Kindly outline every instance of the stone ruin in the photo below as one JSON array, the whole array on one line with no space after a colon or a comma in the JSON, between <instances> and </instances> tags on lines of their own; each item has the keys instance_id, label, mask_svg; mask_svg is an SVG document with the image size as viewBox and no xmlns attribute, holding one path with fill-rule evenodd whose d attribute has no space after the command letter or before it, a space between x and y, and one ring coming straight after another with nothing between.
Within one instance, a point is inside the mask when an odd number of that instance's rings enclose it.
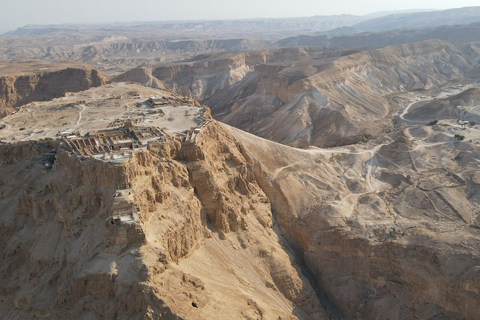
<instances>
[{"instance_id":1,"label":"stone ruin","mask_svg":"<svg viewBox=\"0 0 480 320\"><path fill-rule=\"evenodd\" d=\"M180 96L172 92L168 95L160 96L152 96L146 101L149 105L153 107L157 107L167 105L178 106L182 105L193 106L200 106L200 105L197 101L192 99L192 98Z\"/></svg>"},{"instance_id":2,"label":"stone ruin","mask_svg":"<svg viewBox=\"0 0 480 320\"><path fill-rule=\"evenodd\" d=\"M106 130L99 130L92 135L88 134L82 138L75 135L71 135L63 137L63 147L69 151L74 153L80 157L92 157L99 160L106 161L123 161L131 158L135 149L143 148L147 147L150 142L154 140L159 140L167 136L164 131L156 127L139 127L135 126L131 123L127 123L124 127Z\"/></svg>"}]
</instances>

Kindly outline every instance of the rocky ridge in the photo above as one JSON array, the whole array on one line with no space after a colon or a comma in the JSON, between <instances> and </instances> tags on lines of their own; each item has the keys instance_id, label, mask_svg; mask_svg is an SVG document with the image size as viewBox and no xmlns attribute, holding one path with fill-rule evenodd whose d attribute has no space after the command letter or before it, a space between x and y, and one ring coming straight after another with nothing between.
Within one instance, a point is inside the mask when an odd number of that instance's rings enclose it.
<instances>
[{"instance_id":1,"label":"rocky ridge","mask_svg":"<svg viewBox=\"0 0 480 320\"><path fill-rule=\"evenodd\" d=\"M479 50L476 44L457 44L436 40L430 40L417 43L372 50L340 50L310 47L272 49L261 51L207 55L202 55L188 61L164 65L153 69L151 75L162 82L166 89L197 99L211 108L213 117L226 123L268 139L297 147L316 146L334 146L354 143L379 134L392 127L387 116L392 110L388 96L396 92L432 88L466 76L477 77L478 55ZM126 74L121 79L126 80Z\"/></svg>"},{"instance_id":2,"label":"rocky ridge","mask_svg":"<svg viewBox=\"0 0 480 320\"><path fill-rule=\"evenodd\" d=\"M300 35L279 40L272 44L273 46L282 47L313 46L349 48L364 47L381 47L405 44L435 39L460 43L476 42L480 41L480 37L478 31L480 27L480 22L464 25L443 25L438 27L422 28L411 28L394 30L377 32L361 32L355 29L343 28L336 31L332 31L327 35L321 34L313 36L311 35Z\"/></svg>"},{"instance_id":3,"label":"rocky ridge","mask_svg":"<svg viewBox=\"0 0 480 320\"><path fill-rule=\"evenodd\" d=\"M7 36L0 37L0 43L5 43L5 50L0 50L0 60L25 59L36 59L44 61L57 62L68 60L87 63L104 72L116 74L146 63L157 63L188 58L201 53L216 51L225 51L248 50L266 48L268 41L240 39L206 40L188 40L178 41L158 40L153 37L151 41L142 41L138 39L123 36L115 37L111 36L97 37L85 36L85 40L80 37L75 37L70 41L59 35L48 35L15 37ZM49 47L43 44L48 41Z\"/></svg>"},{"instance_id":4,"label":"rocky ridge","mask_svg":"<svg viewBox=\"0 0 480 320\"><path fill-rule=\"evenodd\" d=\"M227 315L238 317L284 318L321 319L327 317L311 285L305 277L289 247L274 228L269 200L257 183L252 168L245 159L237 142L218 124L212 121L196 138L196 143L170 138L163 142L151 143L147 150L136 151L130 160L117 164L90 159L81 159L53 141L24 142L2 145L2 211L1 215L2 275L0 282L0 315L7 318L45 317L55 319L101 318L106 319L157 318L178 319L215 317L220 319ZM231 261L203 266L189 263L189 258L199 254L216 257L223 259L222 250L230 250ZM46 148L57 153L51 171L36 163ZM219 285L215 270L230 281ZM233 300L229 305L224 304L225 294ZM199 278L200 273L206 271L209 275Z\"/></svg>"},{"instance_id":5,"label":"rocky ridge","mask_svg":"<svg viewBox=\"0 0 480 320\"><path fill-rule=\"evenodd\" d=\"M70 62L56 64L52 64L30 61L19 61L7 63L1 66L2 76L0 76L0 117L4 117L14 112L16 108L26 104L32 101L45 101L64 96L67 92L76 92L85 90L91 87L95 87L100 86L106 83L106 77L96 70L89 66Z\"/></svg>"}]
</instances>

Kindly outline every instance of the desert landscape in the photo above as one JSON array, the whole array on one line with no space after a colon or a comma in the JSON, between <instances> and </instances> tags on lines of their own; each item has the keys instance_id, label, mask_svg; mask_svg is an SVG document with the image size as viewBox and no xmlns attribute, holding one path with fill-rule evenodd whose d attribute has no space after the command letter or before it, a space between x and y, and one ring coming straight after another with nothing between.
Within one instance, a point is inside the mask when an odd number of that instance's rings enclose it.
<instances>
[{"instance_id":1,"label":"desert landscape","mask_svg":"<svg viewBox=\"0 0 480 320\"><path fill-rule=\"evenodd\" d=\"M28 26L0 35L0 319L382 319L477 319L480 312L480 41L480 6L448 10L297 18L211 21Z\"/></svg>"}]
</instances>

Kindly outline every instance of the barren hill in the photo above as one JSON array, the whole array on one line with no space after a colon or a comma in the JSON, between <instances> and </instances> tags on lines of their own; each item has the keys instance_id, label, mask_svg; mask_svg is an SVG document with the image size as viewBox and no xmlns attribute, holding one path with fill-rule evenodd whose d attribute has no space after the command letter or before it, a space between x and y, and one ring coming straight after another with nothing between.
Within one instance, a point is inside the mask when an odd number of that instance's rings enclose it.
<instances>
[{"instance_id":1,"label":"barren hill","mask_svg":"<svg viewBox=\"0 0 480 320\"><path fill-rule=\"evenodd\" d=\"M419 103L413 106L409 112L404 116L408 119L412 119L424 121L435 119L439 120L446 119L462 119L467 118L475 122L480 122L480 114L478 108L480 105L480 90L477 88L470 88L455 95L441 99L438 99L424 103Z\"/></svg>"},{"instance_id":2,"label":"barren hill","mask_svg":"<svg viewBox=\"0 0 480 320\"><path fill-rule=\"evenodd\" d=\"M239 128L274 141L295 146L332 146L353 143L378 134L391 128L390 120L385 117L392 111L388 96L396 92L415 89L429 89L463 77L467 74L476 78L478 48L476 44L457 44L435 40L371 50L354 49L346 50L308 47L272 49L257 51L203 55L189 61L168 64L153 68L151 75L162 82L165 87L176 92L199 100L210 107L215 118Z\"/></svg>"},{"instance_id":3,"label":"barren hill","mask_svg":"<svg viewBox=\"0 0 480 320\"><path fill-rule=\"evenodd\" d=\"M425 140L413 142L422 126L394 133L371 145L327 150L317 149L302 151L269 142L235 129L230 130L240 142L257 170L256 176L271 201L278 222L285 235L302 255L320 284L345 318L350 319L408 319L417 318L472 319L476 317L477 297L469 288L478 293L477 267L479 259L477 172L471 161L478 156L478 145L455 142L450 132L439 142L426 142L430 138L447 131L439 126L422 136Z\"/></svg>"},{"instance_id":4,"label":"barren hill","mask_svg":"<svg viewBox=\"0 0 480 320\"><path fill-rule=\"evenodd\" d=\"M329 35L300 35L293 37L282 39L274 43L273 46L283 47L306 46L340 47L344 48L367 47L383 47L417 42L434 39L438 39L461 43L476 42L480 41L480 23L475 23L449 26L449 25L427 28L419 28L397 29L389 31L373 32L361 32L355 29L345 29L337 30L336 33L332 31Z\"/></svg>"},{"instance_id":5,"label":"barren hill","mask_svg":"<svg viewBox=\"0 0 480 320\"><path fill-rule=\"evenodd\" d=\"M37 102L1 121L0 242L0 317L8 319L36 318L66 319L256 319L349 319L410 318L475 319L479 311L479 284L478 265L480 261L478 170L480 129L476 126L410 124L408 118L390 133L362 144L330 149L297 149L266 140L210 119L208 108L166 90L116 82L48 101ZM446 95L453 101L475 98L478 87L465 90L460 87L397 93L398 112L407 111L411 102ZM464 142L455 138L460 134L466 135ZM160 104L152 106L151 95Z\"/></svg>"},{"instance_id":6,"label":"barren hill","mask_svg":"<svg viewBox=\"0 0 480 320\"><path fill-rule=\"evenodd\" d=\"M416 12L387 15L359 23L354 26L357 29L363 31L380 31L401 29L410 28L418 28L433 27L447 25L453 26L454 25L467 24L476 22L480 22L480 6L470 6L472 7L457 8L438 11L424 12Z\"/></svg>"}]
</instances>

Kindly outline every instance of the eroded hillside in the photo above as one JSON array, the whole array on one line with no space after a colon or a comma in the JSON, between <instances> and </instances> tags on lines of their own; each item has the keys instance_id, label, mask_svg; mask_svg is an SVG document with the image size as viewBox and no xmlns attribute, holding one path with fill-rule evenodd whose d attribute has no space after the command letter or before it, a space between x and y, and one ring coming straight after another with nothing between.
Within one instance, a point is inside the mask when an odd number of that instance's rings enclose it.
<instances>
[{"instance_id":1,"label":"eroded hillside","mask_svg":"<svg viewBox=\"0 0 480 320\"><path fill-rule=\"evenodd\" d=\"M478 178L479 133L478 129L468 129L466 140L471 142L461 142L454 136L465 132L460 125L440 125L430 126L423 124L410 126L369 144L345 148L300 150L273 143L232 128L231 131L239 140L255 170L257 179L272 203L272 211L286 237L303 257L315 275L317 281L346 319L475 319L478 313L478 265L480 261Z\"/></svg>"},{"instance_id":2,"label":"eroded hillside","mask_svg":"<svg viewBox=\"0 0 480 320\"><path fill-rule=\"evenodd\" d=\"M119 101L136 101L140 104L114 121L107 121L85 131L70 131L52 139L53 129L40 139L35 129L25 135L25 141L1 144L1 233L2 277L0 281L0 314L2 318L99 319L207 319L242 318L259 319L327 319L327 314L315 289L315 281L304 274L302 261L293 252L274 223L270 201L258 184L252 167L245 158L238 142L219 124L209 118L208 110L181 104L188 100L169 98L168 92L134 85L126 88L120 84L90 90L50 102L39 103L30 107L35 117L27 120L39 126L43 121L42 113L51 113L55 107L62 111L66 122L79 114L71 102L76 99L85 104L78 119L83 127L93 121L90 114L101 111L116 114L108 109L121 108ZM155 109L141 103L154 92L170 102ZM167 116L171 128L148 129ZM23 122L7 118L10 132ZM191 123L190 115L204 112ZM118 91L123 92L126 100L118 99ZM153 109L141 122L139 116ZM182 119L183 127L175 121Z\"/></svg>"},{"instance_id":3,"label":"eroded hillside","mask_svg":"<svg viewBox=\"0 0 480 320\"><path fill-rule=\"evenodd\" d=\"M479 101L478 87L459 84L446 88L398 93L388 100L398 108L391 116L397 127L390 133L362 144L327 149L313 148L302 150L275 143L212 120L208 108L166 90L118 82L49 101L31 103L16 114L2 120L0 203L1 252L0 317L11 319L40 317L54 319L227 319L412 319L475 319L478 312L480 247L479 228L478 170L480 130L472 119ZM420 111L436 110L435 103L463 104L461 122L446 111L437 121L411 119Z\"/></svg>"},{"instance_id":4,"label":"eroded hillside","mask_svg":"<svg viewBox=\"0 0 480 320\"><path fill-rule=\"evenodd\" d=\"M177 41L160 38L156 35L150 36L145 34L127 37L123 35L115 36L108 33L103 33L93 36L89 34L70 35L68 31L64 34L60 29L58 33L48 33L44 35L0 36L0 44L4 50L0 49L0 60L8 61L15 59L36 59L53 63L68 60L87 63L104 72L117 74L146 63L156 63L189 58L200 53L220 51L227 51L261 49L267 47L268 41L241 39L209 40L211 39ZM139 41L139 37L151 39ZM137 30L129 30L127 34Z\"/></svg>"},{"instance_id":5,"label":"eroded hillside","mask_svg":"<svg viewBox=\"0 0 480 320\"><path fill-rule=\"evenodd\" d=\"M479 47L475 44L456 44L435 40L371 50L340 50L310 47L270 49L265 51L254 51L200 56L190 61L164 65L153 69L150 75L161 81L165 87L178 93L200 100L211 108L213 117L226 123L268 139L296 147L345 145L358 142L379 135L393 127L388 117L394 110L396 106L389 103L389 96L398 92L420 89L430 89L467 77L478 78L478 63Z\"/></svg>"},{"instance_id":6,"label":"eroded hillside","mask_svg":"<svg viewBox=\"0 0 480 320\"><path fill-rule=\"evenodd\" d=\"M85 90L91 87L96 87L105 84L106 80L105 76L89 66L71 62L52 64L36 61L14 61L0 64L0 118L15 112L15 108L32 101L44 101L64 96L68 92L76 92Z\"/></svg>"},{"instance_id":7,"label":"eroded hillside","mask_svg":"<svg viewBox=\"0 0 480 320\"><path fill-rule=\"evenodd\" d=\"M480 312L480 177L478 173L480 158L480 48L478 43L461 44L438 40L375 49L360 47L351 49L304 47L264 49L268 40L205 40L217 28L231 31L235 24L212 23L139 25L128 37L120 34L132 26L117 26L109 31L95 25L78 31L30 27L0 40L10 44L0 51L0 58L33 57L51 61L74 59L114 73L136 67L109 80L95 68L69 61L57 64L35 61L3 62L0 69L0 318L10 319L414 319L477 319ZM158 28L173 38L185 27L205 28L199 40L172 41L155 33ZM237 22L248 29L260 24L298 27L298 20ZM59 42L69 32L79 37ZM413 38L428 31L408 31ZM386 32L375 37L391 39ZM316 23L317 17L301 23Z\"/></svg>"}]
</instances>

